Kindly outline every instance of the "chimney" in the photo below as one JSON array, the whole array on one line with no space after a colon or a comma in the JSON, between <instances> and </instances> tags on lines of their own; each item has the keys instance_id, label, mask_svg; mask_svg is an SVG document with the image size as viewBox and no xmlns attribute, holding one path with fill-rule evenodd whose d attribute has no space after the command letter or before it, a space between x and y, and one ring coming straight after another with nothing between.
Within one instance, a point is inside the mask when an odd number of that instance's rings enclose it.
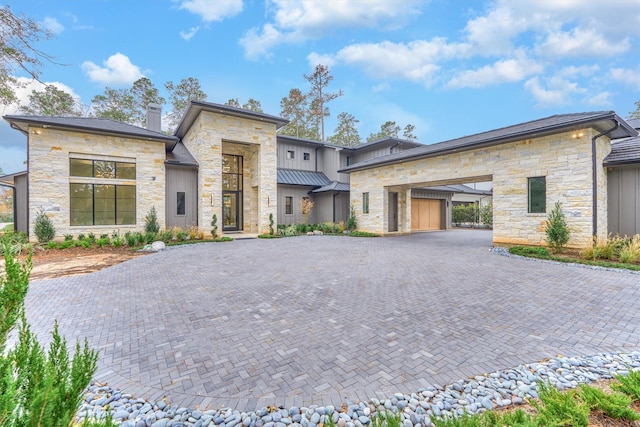
<instances>
[{"instance_id":1,"label":"chimney","mask_svg":"<svg viewBox=\"0 0 640 427\"><path fill-rule=\"evenodd\" d=\"M151 103L147 105L146 125L147 129L152 131L161 132L161 105L155 103Z\"/></svg>"}]
</instances>

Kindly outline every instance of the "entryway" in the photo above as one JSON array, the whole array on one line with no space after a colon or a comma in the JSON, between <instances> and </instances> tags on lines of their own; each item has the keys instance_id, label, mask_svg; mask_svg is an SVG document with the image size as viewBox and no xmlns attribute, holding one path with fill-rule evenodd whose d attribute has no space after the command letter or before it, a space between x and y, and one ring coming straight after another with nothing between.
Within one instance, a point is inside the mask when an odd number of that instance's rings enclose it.
<instances>
[{"instance_id":1,"label":"entryway","mask_svg":"<svg viewBox=\"0 0 640 427\"><path fill-rule=\"evenodd\" d=\"M223 192L222 226L223 231L238 231L243 229L242 224L243 178L243 156L223 154L222 188Z\"/></svg>"}]
</instances>

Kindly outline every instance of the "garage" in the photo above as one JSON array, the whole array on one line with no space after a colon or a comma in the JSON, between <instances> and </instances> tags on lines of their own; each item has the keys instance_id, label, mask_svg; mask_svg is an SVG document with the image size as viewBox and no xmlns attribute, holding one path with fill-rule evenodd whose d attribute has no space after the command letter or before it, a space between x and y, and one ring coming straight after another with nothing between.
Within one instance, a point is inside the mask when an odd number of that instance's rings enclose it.
<instances>
[{"instance_id":1,"label":"garage","mask_svg":"<svg viewBox=\"0 0 640 427\"><path fill-rule=\"evenodd\" d=\"M442 225L443 221L442 220L443 200L433 199L411 198L411 227L412 231L440 230L445 228Z\"/></svg>"}]
</instances>

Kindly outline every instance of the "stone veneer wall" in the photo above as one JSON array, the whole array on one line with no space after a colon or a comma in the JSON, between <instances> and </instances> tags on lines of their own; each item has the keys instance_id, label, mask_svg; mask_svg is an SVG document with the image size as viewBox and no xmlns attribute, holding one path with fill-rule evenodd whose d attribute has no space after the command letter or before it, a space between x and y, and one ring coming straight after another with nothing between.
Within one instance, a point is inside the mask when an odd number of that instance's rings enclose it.
<instances>
[{"instance_id":1,"label":"stone veneer wall","mask_svg":"<svg viewBox=\"0 0 640 427\"><path fill-rule=\"evenodd\" d=\"M575 138L573 132L566 132L534 139L530 139L484 148L367 169L351 172L351 201L355 207L359 229L386 235L387 225L387 195L389 191L400 191L412 187L469 182L472 178L483 179L493 177L493 192L494 218L493 241L497 243L544 245L545 238L544 225L547 217L547 213L527 213L527 177L545 176L547 188L546 206L549 213L557 200L562 203L572 235L569 246L582 247L592 240L592 188L591 137L597 133L594 129L585 129L580 138ZM606 174L601 165L598 169L598 234L603 238L607 233ZM400 232L410 232L410 197L405 197L403 201L407 206L399 212ZM597 159L599 166L610 149L610 140L603 136L597 143ZM369 214L362 214L362 192L369 192Z\"/></svg>"},{"instance_id":2,"label":"stone veneer wall","mask_svg":"<svg viewBox=\"0 0 640 427\"><path fill-rule=\"evenodd\" d=\"M156 208L159 225L165 226L165 180L164 176L165 144L161 141L153 141L72 131L30 126L29 131L28 158L29 184L29 238L35 241L34 222L40 208L44 209L56 228L56 239L60 239L66 234L75 235L93 233L97 236L106 233L110 234L117 230L123 233L127 231L144 231L145 217L152 206ZM122 184L136 184L136 225L80 226L70 226L70 186L71 182ZM69 166L69 157L98 160L128 161L136 163L136 180L106 180L93 178L70 177Z\"/></svg>"},{"instance_id":3,"label":"stone veneer wall","mask_svg":"<svg viewBox=\"0 0 640 427\"><path fill-rule=\"evenodd\" d=\"M244 201L244 218L245 232L258 233L268 232L270 212L277 219L277 162L276 125L260 121L203 111L194 122L183 139L184 144L199 163L198 192L198 221L201 228L209 227L213 214L217 214L219 229L222 230L222 154L233 154L246 153L248 157L244 159L245 174Z\"/></svg>"}]
</instances>

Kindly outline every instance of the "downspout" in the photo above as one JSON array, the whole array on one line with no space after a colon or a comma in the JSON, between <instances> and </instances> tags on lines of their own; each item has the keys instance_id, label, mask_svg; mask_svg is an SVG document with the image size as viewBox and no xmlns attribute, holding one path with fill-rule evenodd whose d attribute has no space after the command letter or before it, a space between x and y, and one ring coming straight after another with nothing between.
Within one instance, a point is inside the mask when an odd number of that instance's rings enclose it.
<instances>
[{"instance_id":1,"label":"downspout","mask_svg":"<svg viewBox=\"0 0 640 427\"><path fill-rule=\"evenodd\" d=\"M332 222L335 223L336 221L336 203L335 201L338 194L339 196L339 192L335 192L332 196L333 217Z\"/></svg>"},{"instance_id":2,"label":"downspout","mask_svg":"<svg viewBox=\"0 0 640 427\"><path fill-rule=\"evenodd\" d=\"M611 128L598 134L592 138L591 149L592 147L592 191L593 199L592 203L593 207L592 214L592 235L597 237L598 227L597 225L598 217L597 211L598 207L597 176L597 164L596 141L597 139L610 133L614 131L619 128L620 124L618 120L614 119L615 125Z\"/></svg>"}]
</instances>

